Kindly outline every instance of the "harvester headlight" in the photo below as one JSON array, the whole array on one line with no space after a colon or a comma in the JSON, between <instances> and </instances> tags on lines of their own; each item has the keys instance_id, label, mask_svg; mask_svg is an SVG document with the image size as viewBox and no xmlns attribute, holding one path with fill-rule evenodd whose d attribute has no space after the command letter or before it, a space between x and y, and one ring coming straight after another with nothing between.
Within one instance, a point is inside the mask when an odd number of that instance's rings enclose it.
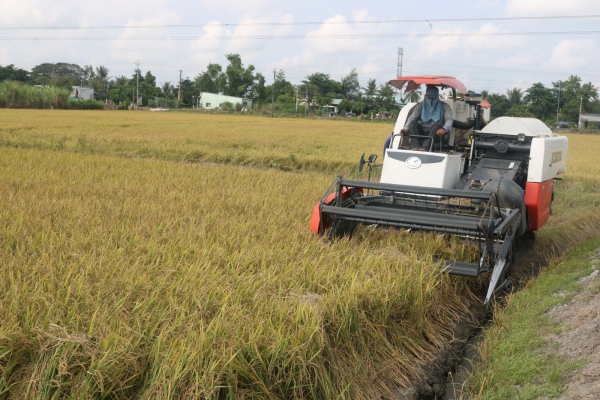
<instances>
[{"instance_id":1,"label":"harvester headlight","mask_svg":"<svg viewBox=\"0 0 600 400\"><path fill-rule=\"evenodd\" d=\"M523 133L519 133L517 136L517 141L520 143L524 143L526 139L526 135Z\"/></svg>"}]
</instances>

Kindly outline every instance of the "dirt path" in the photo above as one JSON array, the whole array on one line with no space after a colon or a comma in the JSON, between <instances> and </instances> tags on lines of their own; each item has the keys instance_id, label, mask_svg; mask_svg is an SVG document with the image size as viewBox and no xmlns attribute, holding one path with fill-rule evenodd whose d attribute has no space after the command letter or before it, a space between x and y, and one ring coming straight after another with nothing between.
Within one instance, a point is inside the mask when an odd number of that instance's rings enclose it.
<instances>
[{"instance_id":1,"label":"dirt path","mask_svg":"<svg viewBox=\"0 0 600 400\"><path fill-rule=\"evenodd\" d=\"M600 248L593 253L590 260L594 270L592 274L579 280L584 287L581 293L576 294L569 303L550 308L549 313L553 320L562 324L563 328L561 333L550 337L550 343L557 348L558 354L568 361L580 359L587 359L587 364L581 369L576 371L569 377L567 389L559 399L600 399L600 291L600 277ZM559 292L555 296L565 296L565 293Z\"/></svg>"}]
</instances>

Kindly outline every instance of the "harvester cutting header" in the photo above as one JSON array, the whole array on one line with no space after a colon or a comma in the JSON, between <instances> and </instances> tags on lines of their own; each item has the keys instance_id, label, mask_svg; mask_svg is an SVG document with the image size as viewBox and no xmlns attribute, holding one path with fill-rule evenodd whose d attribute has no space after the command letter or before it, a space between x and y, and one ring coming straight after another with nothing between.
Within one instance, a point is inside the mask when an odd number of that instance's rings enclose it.
<instances>
[{"instance_id":1,"label":"harvester cutting header","mask_svg":"<svg viewBox=\"0 0 600 400\"><path fill-rule=\"evenodd\" d=\"M478 262L474 263L457 260L442 261L439 266L449 273L473 277L488 272L492 273L485 303L489 302L495 293L509 286L508 277L513 266L532 248L535 232L549 220L554 193L554 180L566 171L568 140L553 133L538 119L501 117L489 122L490 106L479 94L467 94L457 99L457 90L467 93L465 85L456 78L444 76L408 76L389 81L392 86L410 91L423 84L427 85L426 98L422 104L408 103L400 112L394 130L386 142L380 182L375 182L337 178L314 209L310 227L315 233L333 238L352 234L358 224L375 225L445 233L458 236L476 244L479 250ZM366 163L370 169L378 156L372 155L366 160L362 154L360 168ZM451 99L439 99L438 89L451 89Z\"/></svg>"}]
</instances>

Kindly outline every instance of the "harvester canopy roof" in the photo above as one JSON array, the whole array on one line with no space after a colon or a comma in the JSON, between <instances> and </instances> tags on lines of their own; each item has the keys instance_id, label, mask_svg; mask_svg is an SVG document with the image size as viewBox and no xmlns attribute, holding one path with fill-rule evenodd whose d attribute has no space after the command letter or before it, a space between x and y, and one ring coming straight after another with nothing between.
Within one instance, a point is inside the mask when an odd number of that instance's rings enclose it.
<instances>
[{"instance_id":1,"label":"harvester canopy roof","mask_svg":"<svg viewBox=\"0 0 600 400\"><path fill-rule=\"evenodd\" d=\"M466 86L459 80L450 76L404 76L388 81L389 84L401 90L408 81L405 91L411 91L419 87L420 85L425 84L440 86L445 86L453 88L463 93L467 92Z\"/></svg>"}]
</instances>

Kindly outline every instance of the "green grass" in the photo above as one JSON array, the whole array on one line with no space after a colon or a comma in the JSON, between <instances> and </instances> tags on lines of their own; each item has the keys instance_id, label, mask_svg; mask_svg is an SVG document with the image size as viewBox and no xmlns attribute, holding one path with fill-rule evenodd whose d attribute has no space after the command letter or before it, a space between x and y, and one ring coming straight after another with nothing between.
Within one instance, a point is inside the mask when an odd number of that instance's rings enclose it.
<instances>
[{"instance_id":1,"label":"green grass","mask_svg":"<svg viewBox=\"0 0 600 400\"><path fill-rule=\"evenodd\" d=\"M45 88L39 88L19 82L9 81L0 82L0 109L5 108L38 109L48 109L52 108L59 109L66 108L69 95L69 90L62 88L51 87Z\"/></svg>"},{"instance_id":2,"label":"green grass","mask_svg":"<svg viewBox=\"0 0 600 400\"><path fill-rule=\"evenodd\" d=\"M547 311L552 307L569 301L582 287L576 280L590 274L592 270L589 259L590 253L600 246L600 238L595 238L568 252L561 261L553 263L523 290L508 297L505 307L496 307L493 326L485 332L485 341L481 347L481 353L484 363L476 367L470 382L471 397L481 399L535 399L546 396L558 396L565 387L566 379L570 372L585 365L585 360L565 361L558 356L555 350L549 346L547 338L549 334L560 332L561 327L548 316ZM568 293L565 297L552 295L560 291Z\"/></svg>"}]
</instances>

